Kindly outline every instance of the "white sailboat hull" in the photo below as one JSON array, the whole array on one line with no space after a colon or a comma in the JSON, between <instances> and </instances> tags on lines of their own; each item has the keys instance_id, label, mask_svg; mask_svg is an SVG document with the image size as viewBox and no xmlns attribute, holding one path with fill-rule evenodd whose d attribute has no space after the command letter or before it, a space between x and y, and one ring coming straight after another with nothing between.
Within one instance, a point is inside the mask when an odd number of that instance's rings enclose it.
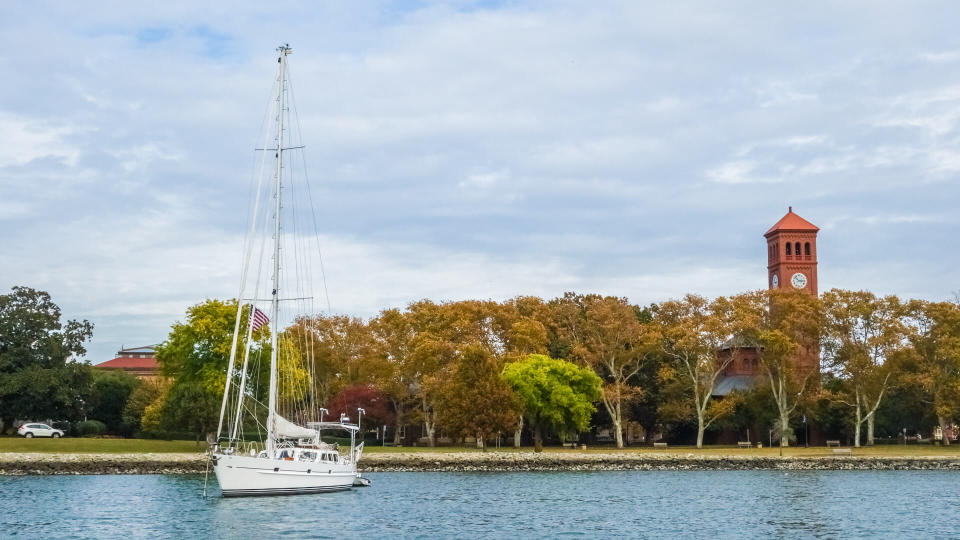
<instances>
[{"instance_id":1,"label":"white sailboat hull","mask_svg":"<svg viewBox=\"0 0 960 540\"><path fill-rule=\"evenodd\" d=\"M351 488L356 477L356 467L345 463L310 462L300 462L254 457L221 454L215 456L214 470L224 497L307 494L346 490Z\"/></svg>"}]
</instances>

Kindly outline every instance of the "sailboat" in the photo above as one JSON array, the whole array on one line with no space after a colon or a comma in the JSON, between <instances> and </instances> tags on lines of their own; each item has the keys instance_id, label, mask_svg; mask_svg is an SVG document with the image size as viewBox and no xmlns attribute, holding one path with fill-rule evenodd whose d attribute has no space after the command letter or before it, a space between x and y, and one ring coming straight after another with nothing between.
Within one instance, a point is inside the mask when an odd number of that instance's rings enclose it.
<instances>
[{"instance_id":1,"label":"sailboat","mask_svg":"<svg viewBox=\"0 0 960 540\"><path fill-rule=\"evenodd\" d=\"M363 452L363 443L356 444L363 409L358 409L356 425L343 412L339 419L324 421L325 410L314 394L313 365L314 336L310 329L311 314L316 313L312 285L317 282L313 262L320 262L317 225L302 150L302 140L289 78L288 59L293 50L287 44L278 48L278 69L262 135L261 157L250 209L249 228L243 248L243 259L236 317L215 444L211 447L210 458L223 496L288 495L345 490L368 482L357 473L357 464ZM324 432L339 432L341 443L349 436L349 447L322 440Z\"/></svg>"}]
</instances>

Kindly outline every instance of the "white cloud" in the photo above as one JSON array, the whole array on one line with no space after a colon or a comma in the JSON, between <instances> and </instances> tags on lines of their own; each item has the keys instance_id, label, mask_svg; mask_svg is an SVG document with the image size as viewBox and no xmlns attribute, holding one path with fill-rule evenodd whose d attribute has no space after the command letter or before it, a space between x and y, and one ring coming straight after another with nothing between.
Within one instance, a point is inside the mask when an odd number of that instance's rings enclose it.
<instances>
[{"instance_id":1,"label":"white cloud","mask_svg":"<svg viewBox=\"0 0 960 540\"><path fill-rule=\"evenodd\" d=\"M756 184L777 183L782 181L782 178L770 177L766 177L754 174L758 166L757 162L750 160L739 160L728 162L720 165L707 171L706 175L708 179L714 182L724 184Z\"/></svg>"},{"instance_id":2,"label":"white cloud","mask_svg":"<svg viewBox=\"0 0 960 540\"><path fill-rule=\"evenodd\" d=\"M952 215L960 184L960 86L948 68L958 59L952 29L935 23L960 16L959 8L812 6L786 11L755 3L732 6L631 4L317 4L290 17L265 17L255 4L119 3L95 5L14 6L0 22L0 46L12 52L31 42L29 54L9 54L0 59L6 77L0 91L0 289L21 283L49 289L72 316L96 319L95 356L104 357L121 344L156 342L187 306L209 296L233 296L256 136L275 66L275 35L294 45L293 80L327 255L335 310L363 314L418 298L502 297L596 290L644 302L693 290L716 295L764 285L764 249L758 236L792 203L813 223L841 222L823 237L822 285L862 263L886 268L890 257L878 250L849 255L864 239L844 237L846 227L911 231L912 265L871 276L871 287L936 297L927 267L960 265L959 256L938 247L960 233Z\"/></svg>"},{"instance_id":3,"label":"white cloud","mask_svg":"<svg viewBox=\"0 0 960 540\"><path fill-rule=\"evenodd\" d=\"M0 111L0 167L23 165L37 159L51 157L63 160L72 166L80 155L78 149L67 142L66 137L77 131L72 127L56 121L27 118Z\"/></svg>"}]
</instances>

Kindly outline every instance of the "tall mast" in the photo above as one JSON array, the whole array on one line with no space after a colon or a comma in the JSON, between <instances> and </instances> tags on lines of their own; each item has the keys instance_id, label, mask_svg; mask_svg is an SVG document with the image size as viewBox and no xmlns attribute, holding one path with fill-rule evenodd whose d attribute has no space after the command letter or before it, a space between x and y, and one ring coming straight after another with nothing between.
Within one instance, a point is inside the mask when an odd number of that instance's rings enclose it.
<instances>
[{"instance_id":1,"label":"tall mast","mask_svg":"<svg viewBox=\"0 0 960 540\"><path fill-rule=\"evenodd\" d=\"M271 306L271 349L267 436L267 455L274 458L276 445L275 436L277 410L277 373L279 319L279 296L280 248L280 221L282 178L282 164L284 121L286 81L286 57L293 51L287 43L277 48L280 53L278 60L279 66L279 81L277 115L277 144L276 155L274 235L273 268Z\"/></svg>"}]
</instances>

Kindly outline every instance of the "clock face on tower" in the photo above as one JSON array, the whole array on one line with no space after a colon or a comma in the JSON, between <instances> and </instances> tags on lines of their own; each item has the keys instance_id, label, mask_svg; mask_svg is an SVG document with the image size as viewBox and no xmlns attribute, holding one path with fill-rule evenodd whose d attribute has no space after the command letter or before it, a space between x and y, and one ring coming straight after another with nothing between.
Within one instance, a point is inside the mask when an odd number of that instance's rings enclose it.
<instances>
[{"instance_id":1,"label":"clock face on tower","mask_svg":"<svg viewBox=\"0 0 960 540\"><path fill-rule=\"evenodd\" d=\"M778 276L777 274L773 274L772 279L772 287L776 289L777 288L779 288L779 281Z\"/></svg>"},{"instance_id":2,"label":"clock face on tower","mask_svg":"<svg viewBox=\"0 0 960 540\"><path fill-rule=\"evenodd\" d=\"M793 287L797 289L801 289L805 288L807 284L807 279L803 273L799 273L799 272L792 275L791 279L791 283Z\"/></svg>"}]
</instances>

